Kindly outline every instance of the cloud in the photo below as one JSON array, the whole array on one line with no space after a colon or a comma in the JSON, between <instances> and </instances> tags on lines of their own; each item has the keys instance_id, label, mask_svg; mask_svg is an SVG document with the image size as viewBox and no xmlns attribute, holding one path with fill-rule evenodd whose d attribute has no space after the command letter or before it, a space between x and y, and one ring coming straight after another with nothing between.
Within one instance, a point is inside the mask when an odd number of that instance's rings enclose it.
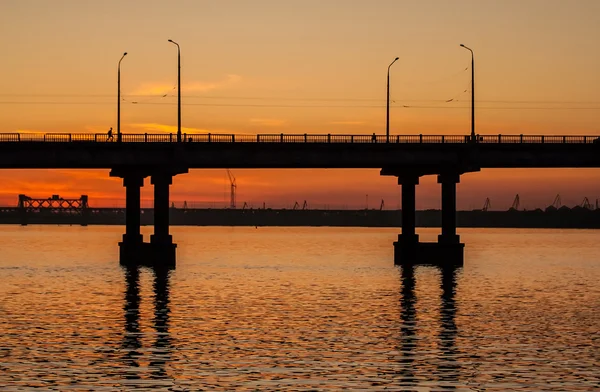
<instances>
[{"instance_id":1,"label":"cloud","mask_svg":"<svg viewBox=\"0 0 600 392\"><path fill-rule=\"evenodd\" d=\"M334 121L329 123L329 124L338 125L362 125L366 123L363 121Z\"/></svg>"},{"instance_id":2,"label":"cloud","mask_svg":"<svg viewBox=\"0 0 600 392\"><path fill-rule=\"evenodd\" d=\"M264 118L252 118L249 120L252 124L253 123L265 126L281 126L287 123L285 120L278 119Z\"/></svg>"},{"instance_id":3,"label":"cloud","mask_svg":"<svg viewBox=\"0 0 600 392\"><path fill-rule=\"evenodd\" d=\"M218 89L226 88L236 84L242 80L241 75L232 74L228 74L225 79L213 82L194 82L182 84L182 92L206 92ZM131 93L131 95L165 95L176 92L176 84L151 82L149 83L143 83L138 89Z\"/></svg>"},{"instance_id":4,"label":"cloud","mask_svg":"<svg viewBox=\"0 0 600 392\"><path fill-rule=\"evenodd\" d=\"M144 131L159 133L177 133L178 128L174 125L170 125L154 123L138 123L136 124L129 124L131 127L140 129ZM213 130L196 128L188 127L181 127L182 133L193 134L220 133Z\"/></svg>"}]
</instances>

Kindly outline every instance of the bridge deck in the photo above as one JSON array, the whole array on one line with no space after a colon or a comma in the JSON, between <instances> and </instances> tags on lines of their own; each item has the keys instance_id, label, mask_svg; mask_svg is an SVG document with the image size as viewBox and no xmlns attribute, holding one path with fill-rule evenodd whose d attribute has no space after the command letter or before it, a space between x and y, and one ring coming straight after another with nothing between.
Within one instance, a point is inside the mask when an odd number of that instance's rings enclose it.
<instances>
[{"instance_id":1,"label":"bridge deck","mask_svg":"<svg viewBox=\"0 0 600 392\"><path fill-rule=\"evenodd\" d=\"M203 168L385 168L394 172L411 170L427 174L436 174L443 170L472 171L484 168L525 168L600 167L600 138L596 136L526 135L480 135L473 141L466 135L391 135L388 142L385 135L283 134L236 135L232 134L182 134L182 142L177 142L177 134L123 134L120 143L115 136L107 140L107 134L34 134L0 133L0 168L69 168L170 167L188 169Z\"/></svg>"}]
</instances>

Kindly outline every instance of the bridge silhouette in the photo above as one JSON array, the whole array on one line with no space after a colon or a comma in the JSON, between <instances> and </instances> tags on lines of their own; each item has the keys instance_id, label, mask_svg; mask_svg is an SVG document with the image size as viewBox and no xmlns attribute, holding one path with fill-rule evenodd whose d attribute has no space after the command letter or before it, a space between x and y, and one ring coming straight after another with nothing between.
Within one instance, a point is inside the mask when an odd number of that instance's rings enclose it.
<instances>
[{"instance_id":1,"label":"bridge silhouette","mask_svg":"<svg viewBox=\"0 0 600 392\"><path fill-rule=\"evenodd\" d=\"M191 169L216 168L378 168L381 175L397 177L402 193L402 232L394 244L395 264L428 263L442 265L459 265L463 263L464 246L456 232L456 186L462 174L488 168L600 168L600 140L599 136L519 135L478 135L474 138L466 135L380 135L298 134L183 134L180 142L175 134L122 134L117 141L105 134L31 133L1 133L0 138L0 169L56 169L60 168L109 169L112 177L122 178L126 191L126 227L120 247L120 262L126 264L175 265L176 247L169 232L169 188L175 175L187 173ZM436 175L442 192L441 232L436 243L421 243L415 231L415 189L421 176ZM154 190L154 232L149 243L144 242L140 230L140 191L145 177L150 177Z\"/></svg>"}]
</instances>

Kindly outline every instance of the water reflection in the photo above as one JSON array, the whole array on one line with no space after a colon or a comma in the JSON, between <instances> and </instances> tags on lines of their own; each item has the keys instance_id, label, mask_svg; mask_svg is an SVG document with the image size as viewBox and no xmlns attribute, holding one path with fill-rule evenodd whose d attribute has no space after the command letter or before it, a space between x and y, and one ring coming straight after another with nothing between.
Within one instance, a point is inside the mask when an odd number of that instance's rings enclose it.
<instances>
[{"instance_id":1,"label":"water reflection","mask_svg":"<svg viewBox=\"0 0 600 392\"><path fill-rule=\"evenodd\" d=\"M150 353L148 368L152 379L163 379L168 378L166 366L170 359L171 351L171 339L169 329L170 310L169 305L169 288L170 270L165 268L155 268L151 269L153 276L154 312L153 325L155 338ZM124 317L125 321L122 347L124 352L123 360L127 368L124 377L128 379L139 379L141 374L138 370L143 352L141 339L143 335L140 326L140 267L128 266L124 268L126 284L124 307Z\"/></svg>"},{"instance_id":2,"label":"water reflection","mask_svg":"<svg viewBox=\"0 0 600 392\"><path fill-rule=\"evenodd\" d=\"M125 378L130 379L138 379L139 375L135 369L139 367L139 361L141 344L140 339L140 327L139 323L140 309L139 277L140 273L139 267L131 267L129 266L125 268L125 277L126 283L124 307L125 324L122 347L125 354L123 359L126 365L133 369L126 370Z\"/></svg>"},{"instance_id":3,"label":"water reflection","mask_svg":"<svg viewBox=\"0 0 600 392\"><path fill-rule=\"evenodd\" d=\"M401 301L401 319L402 323L400 328L401 338L400 350L401 354L400 362L402 365L400 374L402 385L411 386L416 384L413 361L414 362L415 349L417 344L416 329L416 312L415 308L416 298L414 289L415 285L414 266L403 266L401 269L401 275L402 285L400 303Z\"/></svg>"},{"instance_id":4,"label":"water reflection","mask_svg":"<svg viewBox=\"0 0 600 392\"><path fill-rule=\"evenodd\" d=\"M460 366L456 359L457 355L456 340L457 330L456 321L456 303L455 298L458 267L440 267L440 286L441 290L440 305L440 328L438 336L439 358L436 359L438 379L442 381L441 385L448 389L454 389L452 384L458 382ZM416 283L414 266L402 266L401 271L402 286L400 299L401 311L400 315L401 321L400 360L401 366L399 374L403 386L414 386L418 384L418 378L416 374L417 363L415 363L417 346L419 340L416 309L417 299L415 292Z\"/></svg>"},{"instance_id":5,"label":"water reflection","mask_svg":"<svg viewBox=\"0 0 600 392\"><path fill-rule=\"evenodd\" d=\"M437 362L438 373L440 381L451 382L457 382L459 378L460 365L457 359L456 337L457 333L456 318L456 306L455 297L458 268L454 267L442 267L440 280L441 286L440 326L439 340L439 344L441 355Z\"/></svg>"},{"instance_id":6,"label":"water reflection","mask_svg":"<svg viewBox=\"0 0 600 392\"><path fill-rule=\"evenodd\" d=\"M170 358L171 350L171 339L169 331L169 318L170 314L169 303L169 282L170 270L165 268L153 268L154 280L153 284L154 294L154 326L156 337L153 346L154 348L152 358L150 362L151 377L157 379L163 379L168 377L165 367Z\"/></svg>"}]
</instances>

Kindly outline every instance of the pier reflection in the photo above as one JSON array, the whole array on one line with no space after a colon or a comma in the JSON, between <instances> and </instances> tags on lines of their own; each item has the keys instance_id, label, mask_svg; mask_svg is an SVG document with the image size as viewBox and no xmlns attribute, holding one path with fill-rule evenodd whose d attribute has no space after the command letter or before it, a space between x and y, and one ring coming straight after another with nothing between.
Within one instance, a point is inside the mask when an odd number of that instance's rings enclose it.
<instances>
[{"instance_id":1,"label":"pier reflection","mask_svg":"<svg viewBox=\"0 0 600 392\"><path fill-rule=\"evenodd\" d=\"M457 382L459 379L460 363L456 360L458 352L456 345L457 328L455 320L456 318L456 305L455 296L457 283L456 281L459 268L453 267L442 267L440 280L441 286L440 324L439 341L439 348L441 352L441 357L437 360L438 375L438 379L443 382L446 388L450 390L451 384Z\"/></svg>"},{"instance_id":2,"label":"pier reflection","mask_svg":"<svg viewBox=\"0 0 600 392\"><path fill-rule=\"evenodd\" d=\"M171 349L171 339L169 329L169 319L170 315L169 300L169 281L171 270L166 268L157 268L153 268L154 276L153 286L154 292L154 326L156 338L154 340L152 357L149 366L151 370L151 377L155 379L163 379L168 377L165 366L170 359Z\"/></svg>"},{"instance_id":3,"label":"pier reflection","mask_svg":"<svg viewBox=\"0 0 600 392\"><path fill-rule=\"evenodd\" d=\"M416 380L414 371L415 349L417 344L416 327L416 312L415 305L416 301L415 290L415 278L414 274L415 270L414 266L409 265L401 267L401 275L402 285L400 302L401 308L401 326L400 331L401 335L400 348L401 357L400 362L402 365L400 372L401 381L403 386L412 386L416 385Z\"/></svg>"},{"instance_id":4,"label":"pier reflection","mask_svg":"<svg viewBox=\"0 0 600 392\"><path fill-rule=\"evenodd\" d=\"M169 378L166 369L166 364L170 361L171 351L171 339L169 329L170 307L169 291L171 269L167 268L154 267L150 269L153 274L153 295L154 315L153 319L154 339L151 350L144 350L142 346L142 339L144 335L140 325L140 304L141 300L140 291L140 269L143 267L127 266L124 269L126 287L125 291L124 312L124 332L122 346L124 352L123 361L127 368L124 375L125 379L141 379L140 366L140 361L144 352L149 352L149 378L154 379L164 379Z\"/></svg>"},{"instance_id":5,"label":"pier reflection","mask_svg":"<svg viewBox=\"0 0 600 392\"><path fill-rule=\"evenodd\" d=\"M122 346L124 353L123 361L128 368L125 372L124 377L128 379L140 379L139 375L136 370L139 366L139 358L141 355L140 326L139 322L140 316L140 298L139 285L140 267L124 267L126 287L125 290L124 313L125 325Z\"/></svg>"},{"instance_id":6,"label":"pier reflection","mask_svg":"<svg viewBox=\"0 0 600 392\"><path fill-rule=\"evenodd\" d=\"M439 358L435 361L436 365L436 377L445 389L454 389L453 384L459 380L460 365L456 359L458 352L456 345L457 328L456 323L456 303L455 296L457 284L457 275L461 267L452 267L435 267L440 269L440 287L441 291L439 316L440 326L438 337ZM400 316L401 321L400 334L400 365L399 376L402 386L407 387L416 386L421 378L417 373L420 367L417 349L420 335L432 336L419 330L417 322L417 297L415 293L416 280L415 275L415 266L401 266L401 281L402 285L400 300L401 311ZM422 376L431 380L431 373Z\"/></svg>"}]
</instances>

